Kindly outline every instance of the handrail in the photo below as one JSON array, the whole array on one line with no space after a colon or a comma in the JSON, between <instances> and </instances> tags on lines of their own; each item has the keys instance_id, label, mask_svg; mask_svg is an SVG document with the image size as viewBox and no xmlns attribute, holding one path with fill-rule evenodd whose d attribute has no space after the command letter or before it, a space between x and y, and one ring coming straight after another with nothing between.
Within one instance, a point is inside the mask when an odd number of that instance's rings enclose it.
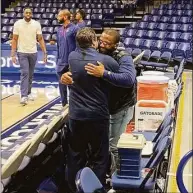
<instances>
[{"instance_id":1,"label":"handrail","mask_svg":"<svg viewBox=\"0 0 193 193\"><path fill-rule=\"evenodd\" d=\"M177 184L179 189L181 193L188 193L188 192L184 185L183 178L183 171L185 166L189 160L193 155L193 150L189 151L186 155L184 155L180 162L178 166L176 175L177 179L175 180L177 180Z\"/></svg>"}]
</instances>

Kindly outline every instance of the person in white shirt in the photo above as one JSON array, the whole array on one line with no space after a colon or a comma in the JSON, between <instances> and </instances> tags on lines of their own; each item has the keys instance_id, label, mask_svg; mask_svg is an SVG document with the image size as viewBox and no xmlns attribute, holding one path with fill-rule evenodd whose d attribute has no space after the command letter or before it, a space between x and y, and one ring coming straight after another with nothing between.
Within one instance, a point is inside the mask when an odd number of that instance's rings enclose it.
<instances>
[{"instance_id":1,"label":"person in white shirt","mask_svg":"<svg viewBox=\"0 0 193 193\"><path fill-rule=\"evenodd\" d=\"M31 94L32 83L35 65L37 60L37 39L44 54L44 58L43 59L44 63L47 62L47 55L45 43L42 34L41 26L39 22L32 19L32 10L29 8L25 8L23 14L24 18L19 20L15 22L13 30L13 34L12 45L11 54L12 62L15 63L17 62L16 55L17 54L19 65L20 63L21 75L20 77L21 81L21 99L20 103L24 105L26 105L29 99L30 100L34 100L33 96Z\"/></svg>"}]
</instances>

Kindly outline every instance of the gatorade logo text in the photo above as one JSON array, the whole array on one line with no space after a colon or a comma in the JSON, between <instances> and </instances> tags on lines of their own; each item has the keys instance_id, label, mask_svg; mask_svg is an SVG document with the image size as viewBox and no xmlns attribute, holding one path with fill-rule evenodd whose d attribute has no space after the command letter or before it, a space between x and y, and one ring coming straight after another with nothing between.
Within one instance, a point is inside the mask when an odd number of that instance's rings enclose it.
<instances>
[{"instance_id":1,"label":"gatorade logo text","mask_svg":"<svg viewBox=\"0 0 193 193\"><path fill-rule=\"evenodd\" d=\"M161 112L152 112L142 111L141 110L140 115L155 115L162 116L163 113Z\"/></svg>"}]
</instances>

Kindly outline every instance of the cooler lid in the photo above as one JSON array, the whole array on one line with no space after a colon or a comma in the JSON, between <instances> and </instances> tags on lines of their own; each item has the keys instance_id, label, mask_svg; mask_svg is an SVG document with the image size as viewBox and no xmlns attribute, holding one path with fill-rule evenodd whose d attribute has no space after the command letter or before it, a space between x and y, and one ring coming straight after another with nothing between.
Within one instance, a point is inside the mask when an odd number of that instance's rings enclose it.
<instances>
[{"instance_id":1,"label":"cooler lid","mask_svg":"<svg viewBox=\"0 0 193 193\"><path fill-rule=\"evenodd\" d=\"M158 71L143 71L142 74L144 76L148 76L146 75L151 76L164 76L164 72Z\"/></svg>"},{"instance_id":2,"label":"cooler lid","mask_svg":"<svg viewBox=\"0 0 193 193\"><path fill-rule=\"evenodd\" d=\"M158 83L159 84L168 83L169 79L168 77L164 76L138 76L137 79L138 82L143 83L150 83L148 84L153 83Z\"/></svg>"},{"instance_id":3,"label":"cooler lid","mask_svg":"<svg viewBox=\"0 0 193 193\"><path fill-rule=\"evenodd\" d=\"M120 138L117 145L118 148L124 148L139 149L143 149L143 148L145 144L146 140L143 134L135 134L123 133L120 137Z\"/></svg>"}]
</instances>

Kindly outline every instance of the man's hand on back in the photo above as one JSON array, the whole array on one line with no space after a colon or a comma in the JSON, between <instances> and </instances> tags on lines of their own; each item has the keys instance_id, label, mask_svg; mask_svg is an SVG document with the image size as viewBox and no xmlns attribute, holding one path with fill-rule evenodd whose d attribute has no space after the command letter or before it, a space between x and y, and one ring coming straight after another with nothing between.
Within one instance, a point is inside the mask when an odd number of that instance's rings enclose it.
<instances>
[{"instance_id":1,"label":"man's hand on back","mask_svg":"<svg viewBox=\"0 0 193 193\"><path fill-rule=\"evenodd\" d=\"M88 74L96 77L103 77L104 72L105 70L104 65L100 62L97 61L97 64L98 62L99 66L97 66L93 64L89 63L85 66L85 70L86 70Z\"/></svg>"},{"instance_id":2,"label":"man's hand on back","mask_svg":"<svg viewBox=\"0 0 193 193\"><path fill-rule=\"evenodd\" d=\"M73 84L73 80L71 76L73 74L71 72L67 72L65 73L61 76L61 80L60 80L62 84L69 85Z\"/></svg>"}]
</instances>

